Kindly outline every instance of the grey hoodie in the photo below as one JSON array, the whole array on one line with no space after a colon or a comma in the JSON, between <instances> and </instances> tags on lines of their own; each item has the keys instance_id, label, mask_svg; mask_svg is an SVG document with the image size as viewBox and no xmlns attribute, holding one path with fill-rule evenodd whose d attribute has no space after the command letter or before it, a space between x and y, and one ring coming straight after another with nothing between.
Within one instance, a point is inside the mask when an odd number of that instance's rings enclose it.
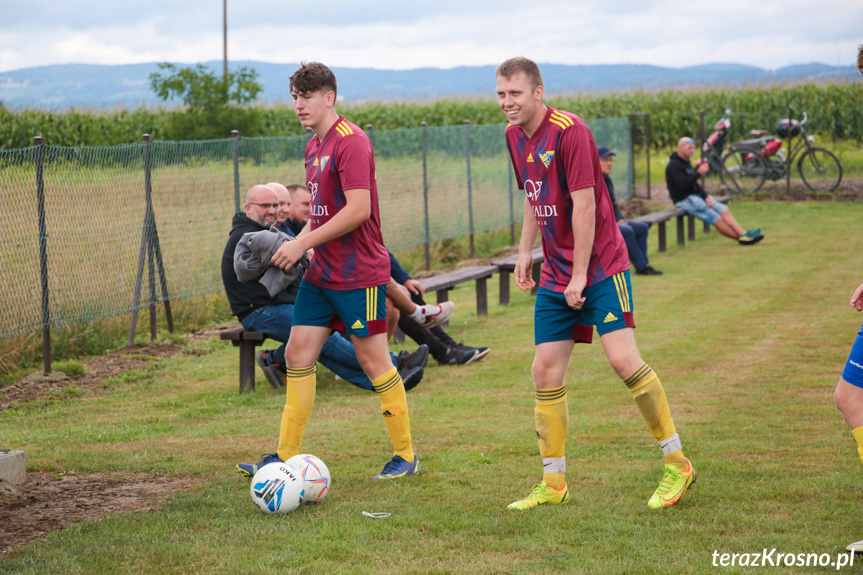
<instances>
[{"instance_id":1,"label":"grey hoodie","mask_svg":"<svg viewBox=\"0 0 863 575\"><path fill-rule=\"evenodd\" d=\"M296 265L287 270L276 267L272 262L272 257L284 242L296 240L296 238L278 230L274 225L268 230L245 233L238 243L234 253L234 270L240 282L247 282L258 278L258 282L266 288L270 296L274 296L296 281L301 268L308 269L309 263L308 259L305 255Z\"/></svg>"}]
</instances>

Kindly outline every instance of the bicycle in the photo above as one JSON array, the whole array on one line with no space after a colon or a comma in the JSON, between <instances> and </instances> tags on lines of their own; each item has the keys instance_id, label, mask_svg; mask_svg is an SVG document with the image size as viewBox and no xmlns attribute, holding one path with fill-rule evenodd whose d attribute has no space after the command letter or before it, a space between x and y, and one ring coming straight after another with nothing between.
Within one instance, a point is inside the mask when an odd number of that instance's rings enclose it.
<instances>
[{"instance_id":1,"label":"bicycle","mask_svg":"<svg viewBox=\"0 0 863 575\"><path fill-rule=\"evenodd\" d=\"M807 136L802 126L808 121L808 115L804 112L802 121L784 119L778 122L775 131L777 136L767 136L767 130L754 130L749 133L756 138L739 142L723 159L723 172L730 174L737 174L748 179L750 189L737 191L758 191L764 183L765 179L776 181L786 176L798 154L797 168L803 182L810 190L818 192L827 192L835 190L841 181L843 172L838 158L830 151L813 145L815 136ZM791 149L790 156L786 159L782 138L794 138L800 136Z\"/></svg>"},{"instance_id":2,"label":"bicycle","mask_svg":"<svg viewBox=\"0 0 863 575\"><path fill-rule=\"evenodd\" d=\"M768 169L767 161L759 154L752 153L752 148L746 148L743 152L736 147L721 155L726 149L725 142L731 126L730 119L723 117L714 125L714 130L702 145L705 160L709 163L712 171L718 173L723 184L731 191L737 193L751 193L757 191L763 185ZM726 110L726 115L730 114L730 110Z\"/></svg>"}]
</instances>

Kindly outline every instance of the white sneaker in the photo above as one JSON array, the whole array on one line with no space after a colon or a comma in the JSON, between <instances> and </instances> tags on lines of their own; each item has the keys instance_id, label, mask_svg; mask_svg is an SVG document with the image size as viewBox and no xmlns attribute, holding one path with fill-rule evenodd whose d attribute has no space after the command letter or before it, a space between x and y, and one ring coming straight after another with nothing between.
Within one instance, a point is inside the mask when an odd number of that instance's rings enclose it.
<instances>
[{"instance_id":1,"label":"white sneaker","mask_svg":"<svg viewBox=\"0 0 863 575\"><path fill-rule=\"evenodd\" d=\"M863 540L856 542L852 543L846 546L846 550L855 553L863 553Z\"/></svg>"},{"instance_id":2,"label":"white sneaker","mask_svg":"<svg viewBox=\"0 0 863 575\"><path fill-rule=\"evenodd\" d=\"M426 328L430 328L445 322L452 316L454 309L454 303L449 301L436 305L425 305L419 306L421 313L421 318L416 321L422 326Z\"/></svg>"}]
</instances>

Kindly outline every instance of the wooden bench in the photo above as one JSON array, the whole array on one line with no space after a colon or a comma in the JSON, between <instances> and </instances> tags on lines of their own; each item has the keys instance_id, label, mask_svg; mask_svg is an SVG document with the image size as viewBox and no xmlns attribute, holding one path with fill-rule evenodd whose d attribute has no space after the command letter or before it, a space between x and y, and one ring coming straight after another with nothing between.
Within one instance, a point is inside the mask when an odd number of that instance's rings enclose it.
<instances>
[{"instance_id":1,"label":"wooden bench","mask_svg":"<svg viewBox=\"0 0 863 575\"><path fill-rule=\"evenodd\" d=\"M245 330L244 328L222 331L219 336L220 340L227 340L232 342L233 346L239 347L239 389L240 393L251 392L255 392L255 348L261 345L266 337L263 333L255 331Z\"/></svg>"},{"instance_id":2,"label":"wooden bench","mask_svg":"<svg viewBox=\"0 0 863 575\"><path fill-rule=\"evenodd\" d=\"M418 280L428 293L432 291L437 292L437 304L448 300L448 292L457 285L471 281L476 281L476 297L477 315L488 315L487 290L487 284L486 280L499 269L495 264L487 266L474 266L462 268L438 275Z\"/></svg>"},{"instance_id":3,"label":"wooden bench","mask_svg":"<svg viewBox=\"0 0 863 575\"><path fill-rule=\"evenodd\" d=\"M491 263L499 268L499 298L500 304L508 304L510 300L510 274L514 271L518 258L518 253L503 259L494 261ZM540 247L534 249L532 253L532 268L531 272L534 282L539 285L542 263L544 259L542 248ZM534 287L531 293L535 295L538 287Z\"/></svg>"},{"instance_id":4,"label":"wooden bench","mask_svg":"<svg viewBox=\"0 0 863 575\"><path fill-rule=\"evenodd\" d=\"M689 214L678 208L674 207L669 209L651 213L634 219L651 225L657 224L657 233L659 248L659 252L663 252L667 251L667 237L666 222L675 218L677 223L677 244L683 246L687 236L690 241L696 241L695 223L696 218ZM714 198L719 202L726 203L731 200L731 196L722 196ZM710 229L710 225L703 221L703 229L704 233L708 233ZM686 220L686 234L684 231L684 217Z\"/></svg>"}]
</instances>

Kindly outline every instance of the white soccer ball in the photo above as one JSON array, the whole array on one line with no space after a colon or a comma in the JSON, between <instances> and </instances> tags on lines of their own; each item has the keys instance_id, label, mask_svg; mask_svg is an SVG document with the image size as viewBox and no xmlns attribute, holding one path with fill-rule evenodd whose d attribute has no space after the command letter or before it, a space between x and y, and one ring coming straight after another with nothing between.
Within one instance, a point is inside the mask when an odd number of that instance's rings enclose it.
<instances>
[{"instance_id":1,"label":"white soccer ball","mask_svg":"<svg viewBox=\"0 0 863 575\"><path fill-rule=\"evenodd\" d=\"M331 479L329 471L325 463L319 458L310 454L299 454L289 459L287 463L295 468L304 480L304 493L303 500L305 504L312 504L319 503L328 494Z\"/></svg>"},{"instance_id":2,"label":"white soccer ball","mask_svg":"<svg viewBox=\"0 0 863 575\"><path fill-rule=\"evenodd\" d=\"M298 470L286 463L271 463L260 468L254 476L251 482L250 489L252 499L256 506L265 514L288 513L299 507L303 503L304 482Z\"/></svg>"}]
</instances>

